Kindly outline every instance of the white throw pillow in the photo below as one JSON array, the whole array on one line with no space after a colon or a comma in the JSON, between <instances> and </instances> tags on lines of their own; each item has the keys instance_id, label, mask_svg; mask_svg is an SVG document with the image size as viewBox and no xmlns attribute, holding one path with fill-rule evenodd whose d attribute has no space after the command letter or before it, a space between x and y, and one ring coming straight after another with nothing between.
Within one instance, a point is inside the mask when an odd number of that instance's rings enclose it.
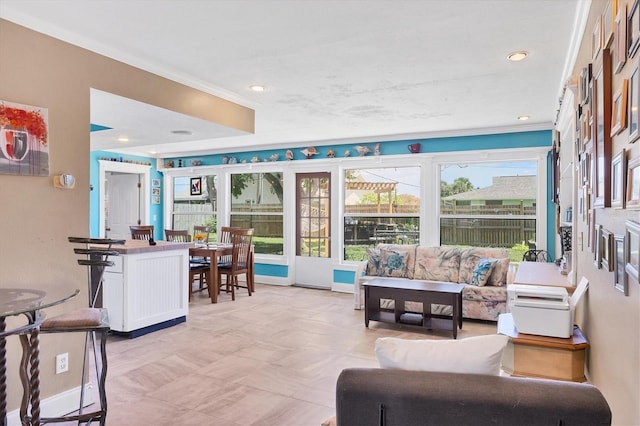
<instances>
[{"instance_id":1,"label":"white throw pillow","mask_svg":"<svg viewBox=\"0 0 640 426\"><path fill-rule=\"evenodd\" d=\"M375 345L375 352L381 368L400 369L407 370L464 373L492 375L499 375L503 350L508 342L508 337L500 334L471 337L458 340L409 340L391 337L377 338Z\"/></svg>"}]
</instances>

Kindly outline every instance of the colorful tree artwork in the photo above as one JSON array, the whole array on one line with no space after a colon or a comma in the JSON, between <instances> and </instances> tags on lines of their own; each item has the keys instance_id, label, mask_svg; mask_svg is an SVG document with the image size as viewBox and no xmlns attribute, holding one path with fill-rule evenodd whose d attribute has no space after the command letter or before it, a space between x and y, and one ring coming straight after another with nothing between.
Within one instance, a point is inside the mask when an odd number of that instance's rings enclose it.
<instances>
[{"instance_id":1,"label":"colorful tree artwork","mask_svg":"<svg viewBox=\"0 0 640 426\"><path fill-rule=\"evenodd\" d=\"M49 176L48 116L47 109L14 103L0 100L0 174L28 175L33 176Z\"/></svg>"}]
</instances>

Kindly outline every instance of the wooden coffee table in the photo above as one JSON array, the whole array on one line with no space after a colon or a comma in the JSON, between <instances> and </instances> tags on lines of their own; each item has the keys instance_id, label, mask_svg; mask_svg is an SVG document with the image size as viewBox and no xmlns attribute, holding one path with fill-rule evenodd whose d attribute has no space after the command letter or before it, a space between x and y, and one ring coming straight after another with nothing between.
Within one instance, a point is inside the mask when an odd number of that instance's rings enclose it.
<instances>
[{"instance_id":1,"label":"wooden coffee table","mask_svg":"<svg viewBox=\"0 0 640 426\"><path fill-rule=\"evenodd\" d=\"M365 292L365 326L369 327L369 320L421 326L428 329L437 328L451 328L456 340L458 328L462 329L463 320L462 313L462 292L464 285L460 284L431 282L415 280L393 279L372 279L362 284ZM452 316L435 315L431 313L431 304L451 305L453 309ZM418 313L405 312L405 301L422 302L423 306L423 313ZM394 299L394 311L380 308L380 299Z\"/></svg>"}]
</instances>

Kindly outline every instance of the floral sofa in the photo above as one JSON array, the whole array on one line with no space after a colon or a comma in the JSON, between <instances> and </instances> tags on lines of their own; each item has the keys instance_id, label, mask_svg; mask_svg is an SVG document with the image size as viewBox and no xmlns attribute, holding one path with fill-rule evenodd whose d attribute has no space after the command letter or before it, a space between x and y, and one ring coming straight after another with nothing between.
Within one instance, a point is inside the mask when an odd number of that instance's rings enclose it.
<instances>
[{"instance_id":1,"label":"floral sofa","mask_svg":"<svg viewBox=\"0 0 640 426\"><path fill-rule=\"evenodd\" d=\"M367 249L368 259L361 264L356 274L354 297L355 309L363 309L364 301L364 293L361 284L372 278L404 279L442 282L461 283L465 285L463 292L463 317L484 320L497 321L499 314L507 312L507 284L512 282L513 270L510 266L508 249L492 248L468 248L460 249L455 247L410 245L381 244L374 248ZM451 315L451 306L433 304L431 308L432 314ZM422 303L406 301L405 312L423 312ZM393 309L394 300L382 300L381 304L383 308Z\"/></svg>"}]
</instances>

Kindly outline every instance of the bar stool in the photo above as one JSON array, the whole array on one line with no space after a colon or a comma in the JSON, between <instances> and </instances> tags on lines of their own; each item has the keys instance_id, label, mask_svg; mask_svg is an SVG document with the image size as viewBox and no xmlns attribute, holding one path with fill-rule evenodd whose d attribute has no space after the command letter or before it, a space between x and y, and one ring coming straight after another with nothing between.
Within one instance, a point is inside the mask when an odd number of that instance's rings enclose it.
<instances>
[{"instance_id":1,"label":"bar stool","mask_svg":"<svg viewBox=\"0 0 640 426\"><path fill-rule=\"evenodd\" d=\"M112 245L119 245L124 244L125 240L99 239L90 238L68 237L69 242L85 244L87 248L75 248L74 253L87 256L78 260L78 264L88 267L88 307L78 309L70 313L64 314L47 319L43 322L40 328L41 333L52 333L85 332L85 342L80 395L79 409L76 414L57 417L41 417L41 423L50 423L76 421L89 424L94 421L98 421L102 425L106 423L107 405L106 392L105 388L107 369L106 344L107 336L110 329L107 310L102 307L102 287L104 270L107 266L111 266L115 263L107 258L111 256L119 256L119 252L112 249ZM99 400L99 408L90 412L84 412L85 380L88 370L88 355L91 347L93 351L93 359L98 386ZM96 338L96 334L100 334L100 357L98 357L98 342ZM106 245L106 248L90 248L95 245Z\"/></svg>"}]
</instances>

